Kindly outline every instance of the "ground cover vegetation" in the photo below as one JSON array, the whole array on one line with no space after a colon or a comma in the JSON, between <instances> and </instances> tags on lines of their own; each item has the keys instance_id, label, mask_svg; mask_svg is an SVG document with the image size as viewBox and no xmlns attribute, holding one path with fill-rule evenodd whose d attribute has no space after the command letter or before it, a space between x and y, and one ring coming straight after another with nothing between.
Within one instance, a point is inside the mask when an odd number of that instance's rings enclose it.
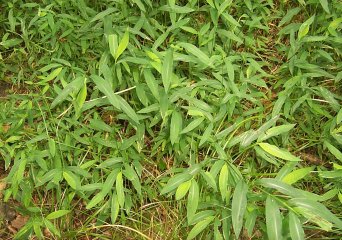
<instances>
[{"instance_id":1,"label":"ground cover vegetation","mask_svg":"<svg viewBox=\"0 0 342 240\"><path fill-rule=\"evenodd\" d=\"M338 239L342 234L342 133L341 83L342 76L341 43L342 3L337 0L240 0L236 1L214 0L69 0L9 0L0 2L0 143L1 169L0 239L7 239L245 239Z\"/></svg>"}]
</instances>

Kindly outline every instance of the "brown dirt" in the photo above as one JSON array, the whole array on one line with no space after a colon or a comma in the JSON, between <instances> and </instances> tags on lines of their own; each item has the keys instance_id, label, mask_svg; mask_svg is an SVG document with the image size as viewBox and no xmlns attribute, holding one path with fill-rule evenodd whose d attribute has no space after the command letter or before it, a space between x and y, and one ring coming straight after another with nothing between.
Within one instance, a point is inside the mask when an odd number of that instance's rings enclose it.
<instances>
[{"instance_id":1,"label":"brown dirt","mask_svg":"<svg viewBox=\"0 0 342 240\"><path fill-rule=\"evenodd\" d=\"M0 81L0 98L3 98L7 96L7 90L11 88L11 85L3 81Z\"/></svg>"}]
</instances>

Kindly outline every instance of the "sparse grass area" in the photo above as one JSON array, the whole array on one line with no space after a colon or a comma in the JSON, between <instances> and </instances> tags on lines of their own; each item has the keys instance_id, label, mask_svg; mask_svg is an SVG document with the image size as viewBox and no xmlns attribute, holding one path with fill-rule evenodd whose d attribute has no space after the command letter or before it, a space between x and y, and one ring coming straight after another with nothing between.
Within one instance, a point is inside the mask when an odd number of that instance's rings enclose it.
<instances>
[{"instance_id":1,"label":"sparse grass area","mask_svg":"<svg viewBox=\"0 0 342 240\"><path fill-rule=\"evenodd\" d=\"M0 2L0 187L0 239L216 239L339 239L342 234L342 76L341 45L342 2L337 0L286 1L260 0L188 0L95 0L9 0Z\"/></svg>"}]
</instances>

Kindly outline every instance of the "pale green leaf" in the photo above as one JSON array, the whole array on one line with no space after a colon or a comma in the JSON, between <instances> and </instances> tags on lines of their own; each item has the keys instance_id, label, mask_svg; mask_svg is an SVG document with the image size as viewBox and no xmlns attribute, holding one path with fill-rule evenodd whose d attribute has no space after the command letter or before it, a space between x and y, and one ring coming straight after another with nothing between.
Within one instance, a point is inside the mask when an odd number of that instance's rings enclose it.
<instances>
[{"instance_id":1,"label":"pale green leaf","mask_svg":"<svg viewBox=\"0 0 342 240\"><path fill-rule=\"evenodd\" d=\"M197 223L191 230L188 235L187 240L191 240L193 239L200 233L213 221L215 217L213 216L211 216Z\"/></svg>"},{"instance_id":2,"label":"pale green leaf","mask_svg":"<svg viewBox=\"0 0 342 240\"><path fill-rule=\"evenodd\" d=\"M220 171L219 178L219 187L222 199L223 200L225 200L227 193L228 180L228 176L229 172L228 173L228 168L227 164L224 164L221 169Z\"/></svg>"},{"instance_id":3,"label":"pale green leaf","mask_svg":"<svg viewBox=\"0 0 342 240\"><path fill-rule=\"evenodd\" d=\"M129 30L127 29L123 36L115 53L115 61L117 61L117 60L126 49L128 45L129 41Z\"/></svg>"},{"instance_id":4,"label":"pale green leaf","mask_svg":"<svg viewBox=\"0 0 342 240\"><path fill-rule=\"evenodd\" d=\"M180 184L189 180L192 178L192 175L187 173L180 173L182 174L178 174L170 178L166 185L161 191L160 194L165 194L172 191L177 188Z\"/></svg>"},{"instance_id":5,"label":"pale green leaf","mask_svg":"<svg viewBox=\"0 0 342 240\"><path fill-rule=\"evenodd\" d=\"M117 174L116 179L116 188L117 198L120 206L123 207L124 207L125 199L124 189L123 182L122 172L121 171Z\"/></svg>"},{"instance_id":6,"label":"pale green leaf","mask_svg":"<svg viewBox=\"0 0 342 240\"><path fill-rule=\"evenodd\" d=\"M259 145L263 150L272 155L279 158L290 161L301 161L299 158L293 155L289 152L285 150L281 149L276 146L266 143L259 143Z\"/></svg>"},{"instance_id":7,"label":"pale green leaf","mask_svg":"<svg viewBox=\"0 0 342 240\"><path fill-rule=\"evenodd\" d=\"M303 23L301 25L298 31L298 39L300 40L308 34L310 27L310 26L313 22L315 18L315 15L311 17Z\"/></svg>"},{"instance_id":8,"label":"pale green leaf","mask_svg":"<svg viewBox=\"0 0 342 240\"><path fill-rule=\"evenodd\" d=\"M187 215L188 223L190 223L193 219L197 210L199 201L199 187L197 182L193 179L192 180L191 185L189 191L187 203Z\"/></svg>"},{"instance_id":9,"label":"pale green leaf","mask_svg":"<svg viewBox=\"0 0 342 240\"><path fill-rule=\"evenodd\" d=\"M296 215L296 214L291 211L290 210L289 217L289 223L290 235L292 240L303 240L305 239L304 230L303 231L302 225L299 219Z\"/></svg>"},{"instance_id":10,"label":"pale green leaf","mask_svg":"<svg viewBox=\"0 0 342 240\"><path fill-rule=\"evenodd\" d=\"M70 214L70 210L58 210L54 212L53 212L46 216L46 219L50 220L54 219L59 218L68 214L69 212Z\"/></svg>"},{"instance_id":11,"label":"pale green leaf","mask_svg":"<svg viewBox=\"0 0 342 240\"><path fill-rule=\"evenodd\" d=\"M190 188L191 184L191 180L187 181L179 185L176 191L176 196L175 194L176 200L179 200L183 198L187 193Z\"/></svg>"},{"instance_id":12,"label":"pale green leaf","mask_svg":"<svg viewBox=\"0 0 342 240\"><path fill-rule=\"evenodd\" d=\"M241 180L237 183L236 187L234 191L231 210L232 212L232 223L236 238L240 238L239 237L243 224L243 217L246 210L247 204L247 193L248 187L246 183L242 180Z\"/></svg>"},{"instance_id":13,"label":"pale green leaf","mask_svg":"<svg viewBox=\"0 0 342 240\"><path fill-rule=\"evenodd\" d=\"M183 134L191 131L197 127L203 122L204 118L198 118L196 119L189 123L190 124L186 126L181 132L181 134Z\"/></svg>"},{"instance_id":14,"label":"pale green leaf","mask_svg":"<svg viewBox=\"0 0 342 240\"><path fill-rule=\"evenodd\" d=\"M266 200L265 212L266 218L266 222L268 239L282 239L282 221L280 211L278 205L274 199L272 197L268 196Z\"/></svg>"},{"instance_id":15,"label":"pale green leaf","mask_svg":"<svg viewBox=\"0 0 342 240\"><path fill-rule=\"evenodd\" d=\"M161 76L162 74L162 80L165 91L167 93L171 85L172 80L173 68L173 51L172 49L168 49L166 52L163 63L162 67L162 71Z\"/></svg>"},{"instance_id":16,"label":"pale green leaf","mask_svg":"<svg viewBox=\"0 0 342 240\"><path fill-rule=\"evenodd\" d=\"M172 114L170 128L170 140L172 145L173 145L179 141L179 136L181 132L182 126L182 117L181 113L175 110Z\"/></svg>"},{"instance_id":17,"label":"pale green leaf","mask_svg":"<svg viewBox=\"0 0 342 240\"><path fill-rule=\"evenodd\" d=\"M285 176L282 180L283 182L291 185L291 184L295 183L299 180L303 178L307 175L312 171L313 171L314 167L306 167L308 168L303 168L295 170Z\"/></svg>"}]
</instances>

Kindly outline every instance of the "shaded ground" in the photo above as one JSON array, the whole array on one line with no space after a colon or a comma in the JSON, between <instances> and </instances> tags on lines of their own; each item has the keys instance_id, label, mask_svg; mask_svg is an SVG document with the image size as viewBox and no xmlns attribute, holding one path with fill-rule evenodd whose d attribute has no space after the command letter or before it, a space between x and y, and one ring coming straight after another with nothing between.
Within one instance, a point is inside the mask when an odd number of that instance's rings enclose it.
<instances>
[{"instance_id":1,"label":"shaded ground","mask_svg":"<svg viewBox=\"0 0 342 240\"><path fill-rule=\"evenodd\" d=\"M0 81L0 98L3 98L7 96L7 90L10 89L11 85L10 87L10 84L6 83L7 82Z\"/></svg>"}]
</instances>

